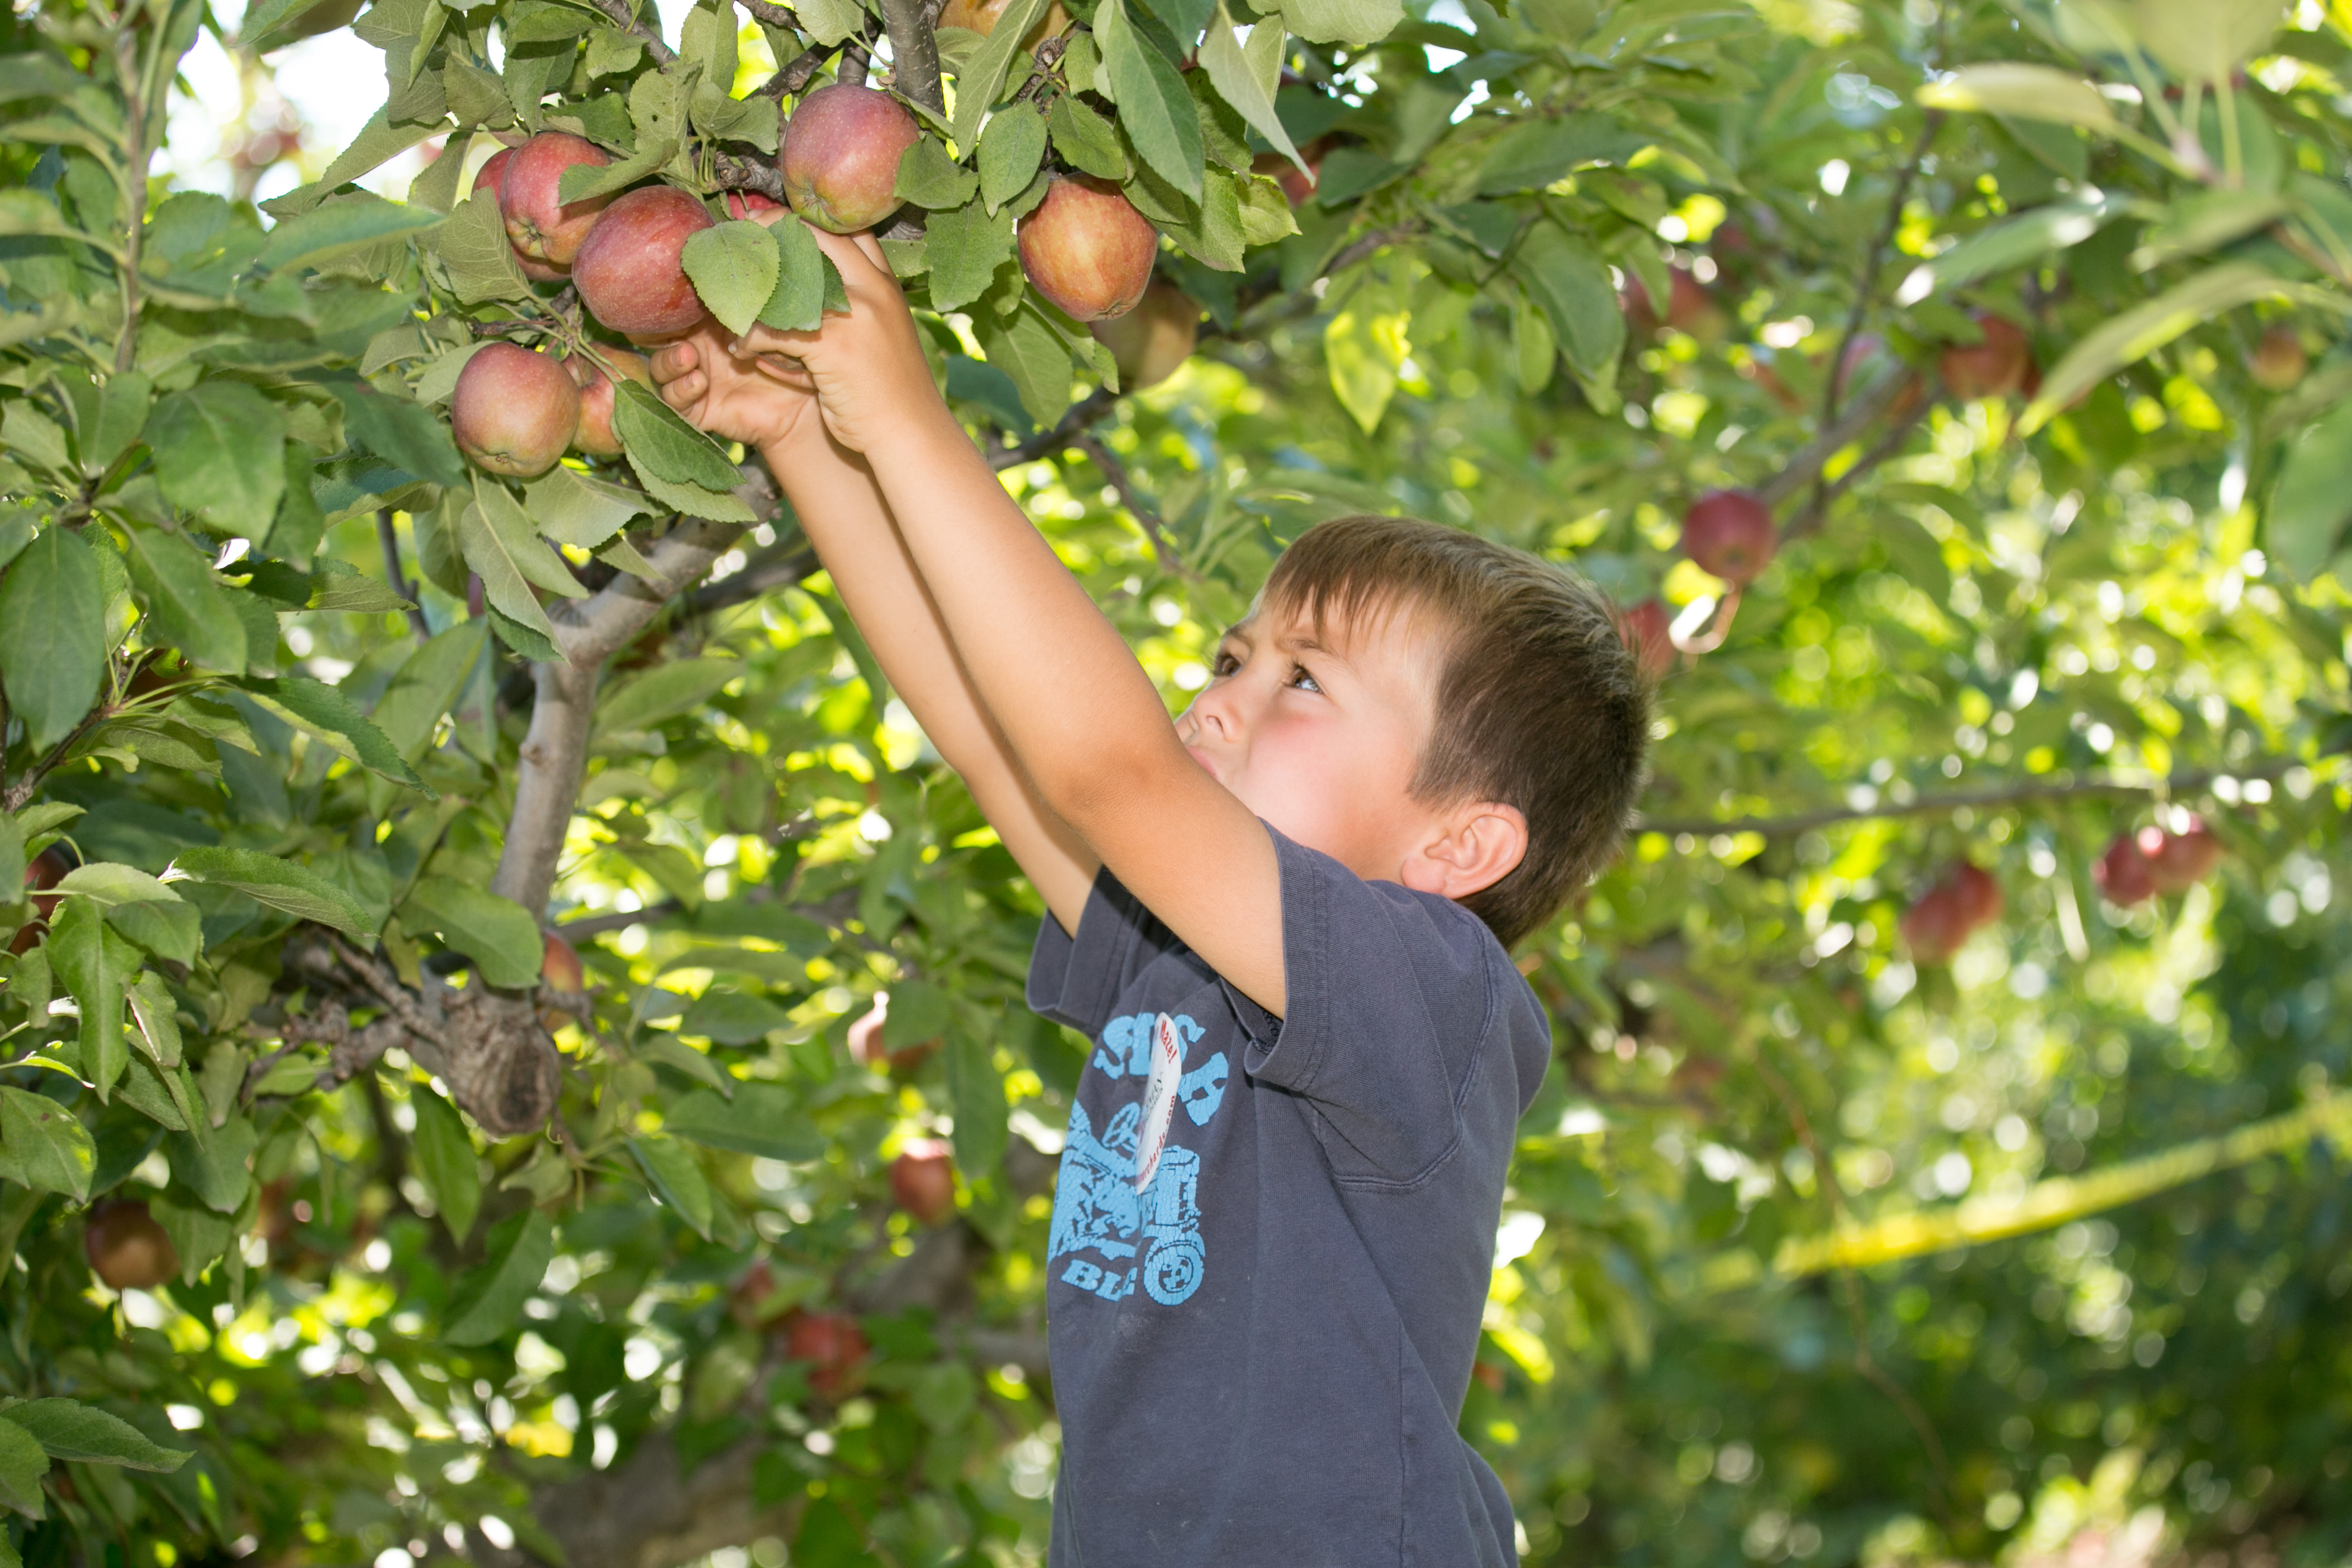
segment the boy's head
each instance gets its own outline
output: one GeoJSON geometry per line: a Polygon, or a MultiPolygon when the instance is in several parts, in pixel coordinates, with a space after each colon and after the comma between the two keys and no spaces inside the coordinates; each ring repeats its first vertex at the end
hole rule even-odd
{"type": "Polygon", "coordinates": [[[1279,560],[1249,618],[1225,636],[1209,684],[1180,721],[1180,733],[1195,759],[1273,826],[1367,876],[1453,896],[1482,918],[1507,947],[1556,912],[1614,850],[1644,778],[1650,695],[1604,597],[1589,584],[1537,558],[1452,529],[1417,521],[1360,515],[1323,523],[1303,535],[1279,560]]]}

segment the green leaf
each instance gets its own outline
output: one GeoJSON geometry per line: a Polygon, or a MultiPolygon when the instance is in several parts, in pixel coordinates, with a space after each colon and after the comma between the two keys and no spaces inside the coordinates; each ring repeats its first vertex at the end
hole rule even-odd
{"type": "Polygon", "coordinates": [[[631,468],[647,493],[669,510],[717,521],[750,523],[759,520],[748,505],[730,492],[710,489],[699,485],[670,480],[648,470],[632,450],[627,455],[631,468]]]}
{"type": "Polygon", "coordinates": [[[182,1065],[184,1046],[175,1004],[162,976],[151,970],[142,972],[125,994],[139,1031],[140,1046],[159,1068],[168,1071],[182,1065]]]}
{"type": "Polygon", "coordinates": [[[1022,51],[1022,41],[1047,9],[1048,0],[1009,0],[982,43],[974,50],[958,81],[956,108],[950,135],[957,147],[972,148],[985,113],[993,106],[1013,58],[1022,51]]]}
{"type": "Polygon", "coordinates": [[[0,1408],[0,1417],[31,1434],[52,1459],[113,1465],[134,1469],[167,1473],[177,1470],[193,1454],[193,1450],[164,1449],[118,1416],[70,1399],[53,1397],[20,1403],[0,1408]]]}
{"type": "Polygon", "coordinates": [[[23,551],[0,577],[0,679],[13,715],[25,722],[26,742],[35,752],[45,752],[73,731],[97,700],[105,673],[104,595],[98,559],[85,541],[68,528],[51,526],[23,551]]]}
{"type": "Polygon", "coordinates": [[[486,475],[477,475],[474,486],[476,505],[489,533],[513,571],[532,584],[562,597],[585,598],[589,590],[576,579],[562,558],[539,537],[533,521],[501,481],[486,475]]]}
{"type": "Polygon", "coordinates": [[[1478,193],[1489,196],[1547,187],[1580,165],[1593,163],[1621,163],[1655,142],[1655,137],[1626,127],[1604,114],[1580,110],[1554,119],[1540,119],[1514,125],[1494,140],[1479,170],[1478,193]]]}
{"type": "Polygon", "coordinates": [[[649,1031],[641,1034],[631,1049],[637,1058],[667,1065],[725,1095],[731,1095],[736,1081],[706,1055],[668,1032],[649,1031]]]}
{"type": "Polygon", "coordinates": [[[1097,13],[1095,34],[1120,113],[1120,121],[1144,162],[1174,187],[1194,201],[1200,200],[1205,156],[1196,107],[1175,65],[1142,37],[1127,12],[1123,0],[1104,0],[1097,13]]]}
{"type": "Polygon", "coordinates": [[[931,306],[940,311],[959,310],[979,299],[992,286],[997,270],[1014,254],[1014,226],[1009,210],[991,217],[977,201],[952,211],[935,214],[928,224],[926,246],[931,306]]]}
{"type": "Polygon", "coordinates": [[[1396,27],[1404,18],[1400,0],[1285,0],[1280,17],[1289,31],[1315,43],[1341,43],[1360,47],[1378,41],[1396,27]]]}
{"type": "Polygon", "coordinates": [[[85,472],[100,475],[136,443],[152,406],[153,390],[149,377],[134,371],[114,374],[96,393],[89,416],[78,419],[77,447],[85,472]]]}
{"type": "Polygon", "coordinates": [[[813,229],[794,214],[780,218],[772,231],[779,252],[779,270],[772,294],[760,312],[759,322],[779,331],[815,331],[822,325],[823,314],[837,295],[846,296],[835,264],[815,239],[813,229]]]}
{"type": "MultiPolygon", "coordinates": [[[[1306,167],[1274,107],[1272,89],[1260,79],[1237,37],[1230,14],[1221,0],[1204,33],[1198,58],[1217,94],[1274,149],[1304,172],[1306,167]]],[[[1280,16],[1269,16],[1255,24],[1251,41],[1255,44],[1258,34],[1270,29],[1278,40],[1285,26],[1280,16]]]]}
{"type": "MultiPolygon", "coordinates": [[[[38,1521],[46,1517],[46,1498],[40,1482],[49,1468],[49,1457],[30,1432],[12,1423],[0,1423],[0,1507],[38,1521]]],[[[5,1532],[0,1532],[0,1542],[6,1539],[5,1532]]]]}
{"type": "Polygon", "coordinates": [[[2132,205],[2128,196],[2092,190],[2074,194],[1979,230],[1917,268],[1906,279],[1895,296],[1899,305],[1913,305],[1939,290],[1955,290],[1987,276],[2008,271],[2054,250],[2069,247],[2091,237],[2110,218],[2132,205]]]}
{"type": "Polygon", "coordinates": [[[398,755],[413,763],[428,747],[441,717],[454,707],[482,653],[487,629],[482,622],[467,620],[436,634],[406,658],[375,707],[373,718],[398,755]]]}
{"type": "Polygon", "coordinates": [[[1163,223],[1160,227],[1181,250],[1205,265],[1225,272],[1242,269],[1245,244],[1236,178],[1230,171],[1214,167],[1204,170],[1202,189],[1194,211],[1182,219],[1163,223]]]}
{"type": "MultiPolygon", "coordinates": [[[[970,1179],[993,1172],[1007,1148],[1009,1108],[1003,1078],[994,1067],[991,1041],[962,1027],[950,1029],[943,1064],[954,1121],[952,1139],[957,1164],[970,1179]]],[[[895,1017],[899,1007],[898,992],[893,989],[891,1016],[895,1017]]]]}
{"type": "Polygon", "coordinates": [[[192,1104],[182,1104],[175,1096],[176,1076],[160,1072],[145,1057],[132,1057],[116,1088],[120,1100],[168,1131],[188,1132],[194,1125],[192,1104]]]}
{"type": "Polygon", "coordinates": [[[1111,122],[1070,93],[1057,98],[1047,120],[1053,148],[1063,160],[1081,172],[1120,184],[1129,178],[1129,165],[1111,122]]]}
{"type": "Polygon", "coordinates": [[[504,988],[523,988],[536,985],[544,957],[544,942],[537,921],[523,907],[472,883],[445,877],[425,877],[416,883],[397,912],[404,931],[432,931],[476,963],[488,984],[504,988]]]}
{"type": "MultiPolygon", "coordinates": [[[[478,501],[464,506],[458,514],[458,541],[465,561],[481,581],[486,600],[498,610],[553,645],[554,628],[531,589],[524,563],[529,560],[534,571],[545,575],[552,570],[545,563],[548,547],[528,533],[519,538],[504,536],[491,527],[478,501]]],[[[510,524],[510,514],[501,507],[498,516],[510,524]]]]}
{"type": "Polygon", "coordinates": [[[331,197],[313,210],[282,222],[270,231],[255,264],[263,270],[279,272],[317,266],[325,261],[393,238],[425,233],[441,224],[444,216],[428,208],[414,207],[362,192],[331,197]]]}
{"type": "Polygon", "coordinates": [[[478,190],[450,215],[435,236],[434,248],[460,302],[470,305],[493,300],[520,300],[536,298],[530,283],[519,269],[497,201],[485,190],[478,190]]]}
{"type": "Polygon", "coordinates": [[[17,1089],[0,1087],[0,1176],[34,1189],[66,1194],[78,1203],[87,1201],[96,1162],[95,1142],[74,1113],[45,1097],[17,1089]]]}
{"type": "Polygon", "coordinates": [[[14,903],[25,885],[27,861],[24,831],[17,818],[4,811],[0,811],[0,898],[14,903]]]}
{"type": "Polygon", "coordinates": [[[1996,113],[2078,126],[2096,132],[2112,134],[2118,127],[2113,110],[2095,87],[2075,75],[2050,67],[2014,60],[1965,66],[1940,80],[1920,88],[1914,96],[1924,108],[1951,111],[1996,113]]]}
{"type": "Polygon", "coordinates": [[[422,1084],[411,1086],[410,1103],[415,1121],[412,1142],[417,1170],[455,1242],[462,1247],[470,1233],[482,1196],[479,1159],[459,1112],[446,1100],[422,1084]]]}
{"type": "Polygon", "coordinates": [[[2306,582],[2323,571],[2343,545],[2347,522],[2352,522],[2352,401],[2336,404],[2296,439],[2287,453],[2267,512],[2266,542],[2273,558],[2296,578],[2306,582]]]}
{"type": "Polygon", "coordinates": [[[182,1282],[194,1285],[207,1267],[225,1254],[236,1233],[232,1219],[213,1212],[207,1205],[179,1202],[174,1190],[148,1200],[151,1214],[171,1238],[181,1261],[182,1282]]]}
{"type": "Polygon", "coordinates": [[[1376,428],[1397,386],[1397,356],[1388,351],[1380,335],[1386,318],[1370,318],[1356,310],[1337,311],[1326,325],[1324,339],[1328,374],[1336,397],[1367,436],[1376,428]]]}
{"type": "Polygon", "coordinates": [[[1625,326],[1608,268],[1587,241],[1548,221],[1533,225],[1512,262],[1512,268],[1544,311],[1573,365],[1588,375],[1594,375],[1613,363],[1624,342],[1625,326]]]}
{"type": "Polygon", "coordinates": [[[782,1008],[761,996],[730,990],[707,989],[689,1008],[677,1027],[681,1035],[709,1039],[716,1044],[739,1047],[756,1043],[772,1031],[791,1026],[791,1016],[782,1008]]]}
{"type": "Polygon", "coordinates": [[[894,195],[900,201],[936,211],[961,206],[971,200],[979,187],[979,175],[960,166],[935,138],[925,135],[908,147],[902,154],[895,179],[894,195]]]}
{"type": "Polygon", "coordinates": [[[448,424],[417,403],[389,396],[362,384],[336,382],[331,387],[343,409],[345,431],[352,440],[420,479],[446,487],[464,483],[468,471],[455,446],[448,424]]]}
{"type": "Polygon", "coordinates": [[[185,964],[194,964],[202,951],[202,912],[185,901],[129,903],[107,910],[107,922],[127,939],[152,953],[185,964]]]}
{"type": "Polygon", "coordinates": [[[710,1187],[689,1151],[674,1140],[657,1136],[629,1137],[627,1142],[650,1184],[666,1205],[675,1210],[706,1241],[711,1237],[714,1201],[710,1187]]]}
{"type": "Polygon", "coordinates": [[[359,133],[329,165],[319,180],[262,205],[264,210],[280,218],[290,218],[313,210],[340,186],[373,171],[412,146],[443,134],[452,127],[443,117],[394,123],[390,103],[374,114],[359,133]]]}
{"type": "Polygon", "coordinates": [[[2222,247],[2287,216],[2292,209],[2285,200],[2263,191],[2221,190],[2189,195],[2176,203],[2165,218],[2147,233],[2144,244],[2130,257],[2130,266],[2144,272],[2185,257],[2202,255],[2222,247]]]}
{"type": "Polygon", "coordinates": [[[750,672],[748,664],[737,658],[706,658],[661,663],[614,685],[599,701],[593,727],[599,735],[638,733],[698,706],[731,681],[750,672]]]}
{"type": "Polygon", "coordinates": [[[1238,219],[1244,245],[1251,247],[1273,244],[1300,232],[1295,214],[1280,186],[1270,177],[1253,174],[1237,178],[1238,219]]]}
{"type": "Polygon", "coordinates": [[[57,882],[52,891],[85,898],[105,908],[154,900],[179,901],[179,897],[167,884],[132,867],[110,862],[89,862],[73,869],[57,882]]]}
{"type": "Polygon", "coordinates": [[[1057,421],[1071,401],[1073,375],[1070,355],[1063,342],[1032,309],[1024,308],[1007,320],[987,313],[974,322],[975,332],[991,365],[1002,370],[1013,382],[1023,407],[1039,425],[1050,426],[1057,421]]]}
{"type": "Polygon", "coordinates": [[[283,453],[288,432],[284,414],[260,392],[240,382],[207,381],[159,400],[148,422],[145,437],[154,456],[158,480],[167,499],[236,532],[254,533],[275,516],[287,482],[283,453]]]}
{"type": "Polygon", "coordinates": [[[560,465],[524,487],[522,507],[543,538],[584,549],[595,549],[614,535],[631,518],[655,511],[643,494],[560,465]]]}
{"type": "Polygon", "coordinates": [[[124,528],[125,561],[131,579],[153,620],[150,639],[172,647],[198,667],[242,674],[248,659],[245,628],[224,588],[214,578],[209,562],[183,535],[131,524],[124,528]]]}
{"type": "Polygon", "coordinates": [[[174,864],[195,879],[233,889],[267,906],[331,927],[353,938],[373,940],[378,932],[363,907],[352,896],[305,866],[257,851],[218,847],[198,847],[181,850],[174,864]]]}
{"type": "Polygon", "coordinates": [[[687,240],[681,254],[681,264],[706,308],[731,332],[740,335],[757,322],[777,285],[780,263],[777,240],[764,225],[748,220],[734,220],[696,233],[687,240]]]}
{"type": "Polygon", "coordinates": [[[2019,422],[2019,434],[2032,434],[2090,387],[2222,312],[2264,298],[2298,298],[2298,290],[2251,261],[2220,264],[2168,289],[2164,294],[2105,321],[2078,340],[2053,369],[2019,422]]]}
{"type": "Polygon", "coordinates": [[[247,677],[236,683],[258,705],[328,745],[332,750],[378,775],[432,797],[432,793],[379,729],[362,715],[341,690],[305,676],[273,678],[247,677]]]}
{"type": "Polygon", "coordinates": [[[825,1141],[808,1125],[788,1089],[780,1084],[757,1079],[738,1083],[731,1101],[708,1090],[691,1091],[674,1101],[664,1114],[663,1128],[667,1133],[709,1146],[787,1162],[806,1162],[823,1157],[825,1141]]]}
{"type": "Polygon", "coordinates": [[[89,898],[74,898],[61,905],[52,919],[47,945],[54,975],[74,998],[80,1009],[79,1040],[83,1073],[105,1102],[129,1058],[123,1029],[123,992],[142,963],[137,948],[106,926],[103,907],[89,898]]]}
{"type": "Polygon", "coordinates": [[[4,571],[32,542],[36,535],[33,516],[29,510],[17,510],[0,519],[0,571],[4,571]]]}
{"type": "Polygon", "coordinates": [[[524,1303],[538,1288],[554,1254],[553,1225],[548,1215],[535,1208],[499,1223],[489,1234],[485,1261],[458,1279],[444,1317],[443,1340],[465,1347],[484,1344],[505,1335],[520,1319],[524,1303]]]}
{"type": "Polygon", "coordinates": [[[633,380],[616,383],[614,425],[635,467],[669,480],[719,492],[730,491],[742,479],[718,444],[667,406],[655,392],[633,380]]]}
{"type": "Polygon", "coordinates": [[[1026,189],[1039,169],[1047,143],[1046,118],[1027,103],[1013,103],[997,111],[988,121],[980,137],[976,159],[981,194],[990,215],[1026,189]]]}
{"type": "Polygon", "coordinates": [[[894,1050],[938,1040],[949,1029],[951,1015],[948,994],[940,986],[929,982],[906,979],[890,988],[883,1031],[884,1046],[894,1050]]]}

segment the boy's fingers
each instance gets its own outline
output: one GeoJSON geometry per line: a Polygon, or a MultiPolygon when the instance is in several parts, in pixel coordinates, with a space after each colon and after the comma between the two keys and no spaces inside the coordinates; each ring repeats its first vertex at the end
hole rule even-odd
{"type": "Polygon", "coordinates": [[[896,288],[896,279],[884,259],[878,245],[869,231],[860,231],[855,235],[836,235],[811,226],[819,244],[842,272],[845,286],[862,274],[867,280],[896,288]]]}
{"type": "Polygon", "coordinates": [[[756,323],[730,344],[730,352],[738,357],[750,357],[772,354],[796,361],[800,353],[816,341],[816,333],[780,331],[756,323]]]}
{"type": "Polygon", "coordinates": [[[691,371],[661,384],[659,391],[664,401],[681,413],[700,400],[707,389],[708,379],[700,371],[691,371]]]}
{"type": "Polygon", "coordinates": [[[850,237],[859,250],[883,272],[893,275],[886,256],[880,247],[878,237],[870,230],[861,230],[850,237]]]}
{"type": "Polygon", "coordinates": [[[656,382],[667,383],[696,368],[698,357],[692,343],[680,342],[663,346],[650,356],[651,371],[656,382]]]}

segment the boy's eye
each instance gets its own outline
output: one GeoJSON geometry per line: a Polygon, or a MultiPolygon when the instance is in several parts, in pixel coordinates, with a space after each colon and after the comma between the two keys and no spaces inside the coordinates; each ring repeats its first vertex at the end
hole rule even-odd
{"type": "Polygon", "coordinates": [[[1302,666],[1294,665],[1290,684],[1297,689],[1320,693],[1319,682],[1302,666]]]}
{"type": "Polygon", "coordinates": [[[1211,675],[1216,679],[1233,675],[1240,667],[1240,659],[1232,653],[1221,650],[1215,656],[1211,664],[1211,675]]]}

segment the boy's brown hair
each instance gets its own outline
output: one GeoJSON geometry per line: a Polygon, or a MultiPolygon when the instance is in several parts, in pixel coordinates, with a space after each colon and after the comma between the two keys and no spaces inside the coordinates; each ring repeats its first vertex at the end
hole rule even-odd
{"type": "Polygon", "coordinates": [[[1434,720],[1410,789],[1423,801],[1490,800],[1516,806],[1526,817],[1529,841],[1521,862],[1496,883],[1462,900],[1508,948],[1549,920],[1613,856],[1643,784],[1651,721],[1649,688],[1618,629],[1612,605],[1588,582],[1540,559],[1456,530],[1417,520],[1365,515],[1331,520],[1308,530],[1279,558],[1263,591],[1265,604],[1320,626],[1394,612],[1428,615],[1447,638],[1444,666],[1433,686],[1434,720]]]}

